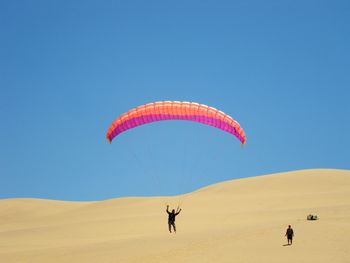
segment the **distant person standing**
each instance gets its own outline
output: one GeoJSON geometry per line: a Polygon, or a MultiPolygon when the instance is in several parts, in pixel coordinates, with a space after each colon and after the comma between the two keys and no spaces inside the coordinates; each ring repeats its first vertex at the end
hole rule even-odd
{"type": "Polygon", "coordinates": [[[292,228],[291,229],[291,225],[289,225],[286,231],[285,237],[286,236],[287,236],[288,244],[288,245],[292,245],[293,238],[294,236],[294,232],[292,228]]]}
{"type": "Polygon", "coordinates": [[[171,228],[172,226],[174,231],[176,234],[176,229],[175,220],[176,216],[181,212],[181,209],[178,208],[176,212],[175,212],[174,208],[171,213],[169,210],[169,205],[167,205],[167,207],[166,211],[168,214],[168,222],[169,232],[172,233],[171,228]]]}

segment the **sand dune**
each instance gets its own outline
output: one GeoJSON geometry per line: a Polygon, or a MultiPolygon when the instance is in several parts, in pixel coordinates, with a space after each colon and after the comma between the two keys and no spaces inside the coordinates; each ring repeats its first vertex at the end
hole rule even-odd
{"type": "Polygon", "coordinates": [[[350,170],[305,170],[230,181],[214,185],[180,197],[130,198],[123,198],[97,202],[69,202],[32,199],[10,199],[0,200],[0,262],[10,263],[71,262],[175,262],[180,263],[192,262],[264,262],[350,262],[350,170]],[[177,220],[178,234],[169,234],[167,228],[167,216],[165,212],[165,205],[176,206],[180,199],[183,209],[177,220]],[[286,246],[285,231],[288,224],[292,225],[295,231],[295,239],[292,246],[286,246]],[[306,216],[310,213],[317,214],[321,220],[307,221],[306,216]]]}

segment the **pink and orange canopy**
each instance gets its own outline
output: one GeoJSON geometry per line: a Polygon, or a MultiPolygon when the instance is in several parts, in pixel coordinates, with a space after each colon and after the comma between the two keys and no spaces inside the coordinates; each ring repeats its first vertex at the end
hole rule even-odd
{"type": "Polygon", "coordinates": [[[108,130],[106,137],[110,143],[117,136],[123,132],[138,126],[153,122],[167,120],[186,120],[193,121],[216,127],[217,128],[227,132],[235,136],[240,140],[242,144],[245,144],[247,139],[244,131],[241,127],[240,124],[231,117],[223,112],[209,106],[192,102],[166,101],[162,101],[158,102],[150,103],[130,110],[122,115],[112,123],[112,124],[108,130]]]}

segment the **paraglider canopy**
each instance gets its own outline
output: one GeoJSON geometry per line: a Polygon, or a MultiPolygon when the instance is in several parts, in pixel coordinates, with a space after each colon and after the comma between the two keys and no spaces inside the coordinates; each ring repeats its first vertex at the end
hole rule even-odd
{"type": "Polygon", "coordinates": [[[160,101],[147,104],[134,108],[123,114],[113,122],[107,132],[107,140],[111,143],[115,137],[124,132],[135,127],[153,122],[167,120],[187,120],[201,123],[215,127],[231,134],[238,138],[241,141],[242,145],[246,143],[247,139],[244,131],[241,127],[239,123],[230,116],[215,108],[206,105],[193,102],[165,101],[160,101]]]}

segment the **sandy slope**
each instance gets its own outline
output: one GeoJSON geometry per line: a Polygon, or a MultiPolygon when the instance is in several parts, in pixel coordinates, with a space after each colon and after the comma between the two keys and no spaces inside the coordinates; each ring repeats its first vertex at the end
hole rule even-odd
{"type": "Polygon", "coordinates": [[[189,262],[263,262],[350,262],[350,171],[338,170],[307,170],[224,182],[189,194],[184,197],[127,198],[85,203],[27,199],[0,200],[0,262],[10,263],[71,262],[189,262]],[[167,233],[167,216],[165,212],[165,203],[176,206],[179,199],[183,199],[183,210],[177,219],[178,234],[167,233]],[[284,234],[288,223],[292,225],[296,234],[293,246],[286,246],[284,234]],[[305,221],[308,213],[315,213],[321,218],[317,221],[305,221]]]}

